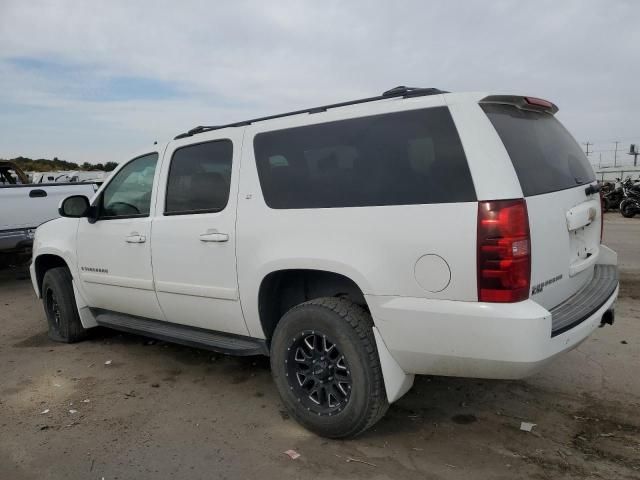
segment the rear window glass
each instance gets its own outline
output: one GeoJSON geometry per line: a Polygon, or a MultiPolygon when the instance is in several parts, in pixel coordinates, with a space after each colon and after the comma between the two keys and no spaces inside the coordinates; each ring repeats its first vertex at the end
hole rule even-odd
{"type": "Polygon", "coordinates": [[[483,104],[482,108],[488,116],[506,148],[510,156],[525,196],[532,196],[566,189],[593,182],[595,178],[595,174],[584,153],[572,136],[554,116],[548,113],[522,110],[512,106],[495,104],[483,104]]]}
{"type": "Polygon", "coordinates": [[[446,106],[339,121],[256,134],[254,145],[259,176],[266,203],[272,208],[280,209],[348,207],[465,202],[477,200],[463,148],[449,112],[446,106]]]}

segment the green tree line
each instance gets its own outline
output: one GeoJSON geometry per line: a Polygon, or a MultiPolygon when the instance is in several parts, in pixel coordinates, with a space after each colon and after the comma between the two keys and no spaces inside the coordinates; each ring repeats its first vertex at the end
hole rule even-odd
{"type": "Polygon", "coordinates": [[[115,169],[118,164],[115,162],[110,162],[94,164],[91,164],[87,162],[80,164],[59,159],[55,156],[52,160],[48,159],[33,159],[22,156],[7,160],[13,162],[24,171],[46,172],[50,171],[89,170],[111,171],[115,169]]]}

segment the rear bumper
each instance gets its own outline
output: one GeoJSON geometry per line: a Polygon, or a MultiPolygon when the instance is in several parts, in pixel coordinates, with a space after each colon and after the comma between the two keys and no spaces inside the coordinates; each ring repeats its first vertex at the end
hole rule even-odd
{"type": "Polygon", "coordinates": [[[32,245],[35,228],[22,228],[18,229],[15,229],[0,231],[0,251],[18,250],[31,247],[32,245]]]}
{"type": "Polygon", "coordinates": [[[618,286],[618,270],[616,265],[595,265],[594,270],[594,274],[592,280],[575,294],[564,302],[550,310],[552,317],[552,336],[554,337],[572,329],[587,319],[603,305],[611,296],[618,286]]]}
{"type": "MultiPolygon", "coordinates": [[[[550,362],[554,357],[577,346],[599,327],[605,312],[612,309],[618,294],[617,278],[616,283],[597,306],[563,332],[552,334],[553,314],[532,300],[511,304],[497,304],[474,302],[459,302],[406,297],[366,296],[377,328],[388,350],[405,373],[486,378],[509,379],[526,377],[550,362]]],[[[578,302],[574,308],[580,308],[584,305],[578,302]]]]}

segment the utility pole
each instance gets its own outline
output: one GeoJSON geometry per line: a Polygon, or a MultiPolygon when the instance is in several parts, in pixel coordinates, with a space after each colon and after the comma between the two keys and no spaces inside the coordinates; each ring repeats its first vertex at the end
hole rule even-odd
{"type": "Polygon", "coordinates": [[[583,144],[586,145],[586,152],[585,152],[588,157],[592,152],[589,151],[589,146],[594,144],[587,142],[583,144]]]}
{"type": "Polygon", "coordinates": [[[619,142],[617,141],[615,141],[614,159],[614,168],[617,164],[617,151],[619,142]]]}
{"type": "Polygon", "coordinates": [[[602,153],[600,153],[599,156],[599,167],[597,168],[601,169],[602,157],[602,153]]]}
{"type": "Polygon", "coordinates": [[[640,153],[640,152],[637,145],[635,144],[631,144],[630,147],[628,154],[634,156],[634,167],[637,166],[637,162],[638,156],[640,153]]]}

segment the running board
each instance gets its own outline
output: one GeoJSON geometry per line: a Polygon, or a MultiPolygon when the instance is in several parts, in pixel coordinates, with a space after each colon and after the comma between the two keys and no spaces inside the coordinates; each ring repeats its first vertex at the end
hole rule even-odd
{"type": "Polygon", "coordinates": [[[137,334],[165,341],[197,348],[201,348],[221,353],[239,356],[270,355],[265,340],[232,334],[208,330],[196,327],[183,325],[150,319],[99,309],[91,309],[98,325],[125,332],[137,334]]]}

